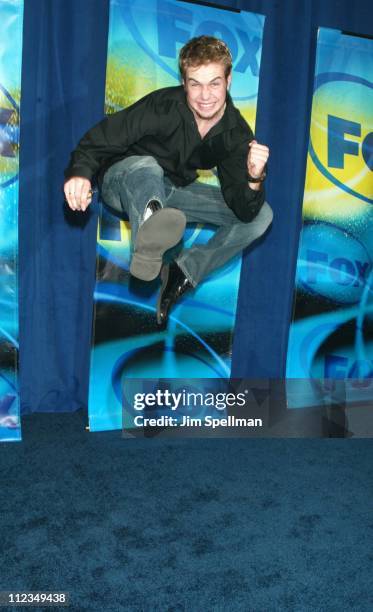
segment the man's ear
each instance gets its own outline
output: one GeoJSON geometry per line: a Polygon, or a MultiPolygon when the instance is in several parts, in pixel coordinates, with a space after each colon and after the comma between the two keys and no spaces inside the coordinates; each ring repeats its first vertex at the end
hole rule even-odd
{"type": "Polygon", "coordinates": [[[227,89],[229,89],[231,84],[232,78],[232,74],[230,73],[227,78],[227,89]]]}

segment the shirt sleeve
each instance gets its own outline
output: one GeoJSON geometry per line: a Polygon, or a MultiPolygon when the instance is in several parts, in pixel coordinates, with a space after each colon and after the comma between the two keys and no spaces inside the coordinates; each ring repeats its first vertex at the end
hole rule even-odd
{"type": "Polygon", "coordinates": [[[231,154],[224,160],[218,164],[217,170],[223,196],[227,204],[238,218],[245,223],[251,222],[258,213],[265,200],[265,193],[263,183],[258,191],[250,188],[248,184],[249,178],[247,166],[248,145],[252,137],[239,144],[231,154]]]}
{"type": "Polygon", "coordinates": [[[112,157],[124,155],[127,149],[142,137],[151,134],[157,125],[155,105],[150,94],[123,110],[108,116],[92,128],[84,135],[71,155],[70,162],[64,173],[66,179],[77,176],[91,180],[105,161],[112,157]]]}

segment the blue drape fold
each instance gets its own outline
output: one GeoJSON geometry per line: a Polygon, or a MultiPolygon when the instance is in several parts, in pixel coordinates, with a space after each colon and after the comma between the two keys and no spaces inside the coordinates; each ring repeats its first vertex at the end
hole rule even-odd
{"type": "Polygon", "coordinates": [[[64,168],[67,164],[70,152],[87,129],[103,117],[108,19],[108,3],[94,0],[33,0],[25,3],[21,117],[20,190],[19,228],[20,246],[19,290],[20,296],[20,387],[22,412],[74,410],[86,404],[92,315],[92,300],[95,272],[95,252],[97,216],[93,207],[88,215],[73,214],[64,204],[62,188],[64,168]]]}

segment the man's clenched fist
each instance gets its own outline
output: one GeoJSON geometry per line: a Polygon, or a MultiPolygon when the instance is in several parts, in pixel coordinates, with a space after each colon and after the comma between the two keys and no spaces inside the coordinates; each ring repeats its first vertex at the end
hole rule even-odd
{"type": "Polygon", "coordinates": [[[249,175],[253,178],[259,178],[263,175],[264,169],[268,159],[269,155],[269,149],[267,146],[259,144],[255,139],[249,145],[249,150],[247,160],[247,166],[249,175]]]}

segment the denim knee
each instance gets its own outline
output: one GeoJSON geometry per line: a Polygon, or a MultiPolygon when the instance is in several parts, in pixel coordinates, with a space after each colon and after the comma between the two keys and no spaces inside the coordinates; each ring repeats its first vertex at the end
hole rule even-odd
{"type": "Polygon", "coordinates": [[[273,211],[272,209],[267,202],[264,202],[264,203],[260,212],[262,218],[262,222],[265,227],[266,230],[272,222],[273,220],[273,211]]]}
{"type": "Polygon", "coordinates": [[[247,245],[264,234],[272,222],[273,218],[273,211],[266,201],[264,203],[256,217],[250,223],[239,222],[235,224],[235,234],[238,239],[242,238],[242,242],[247,245]]]}

